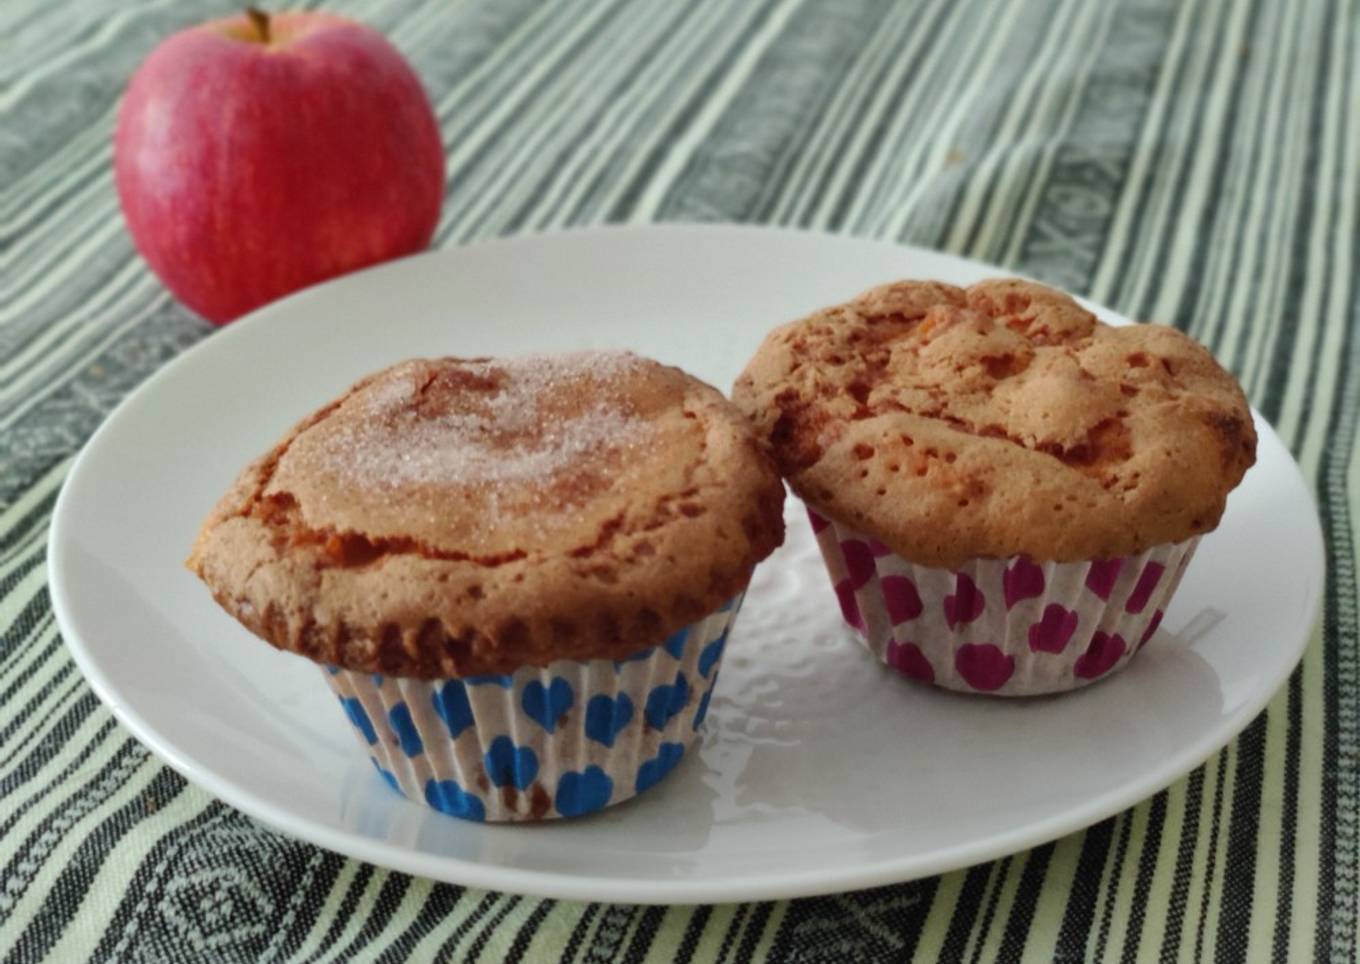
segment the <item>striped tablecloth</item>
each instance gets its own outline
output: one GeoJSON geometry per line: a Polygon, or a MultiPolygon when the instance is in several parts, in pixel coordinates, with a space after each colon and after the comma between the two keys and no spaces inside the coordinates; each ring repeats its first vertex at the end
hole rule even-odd
{"type": "Polygon", "coordinates": [[[221,2],[5,0],[0,21],[0,961],[626,960],[955,961],[1356,959],[1357,947],[1357,751],[1356,422],[1360,412],[1360,17],[1355,0],[1184,2],[1180,0],[637,0],[464,0],[346,0],[335,8],[384,30],[421,71],[444,127],[450,189],[437,244],[596,221],[713,220],[780,223],[912,242],[988,260],[1085,294],[1126,314],[1176,324],[1210,345],[1295,452],[1321,505],[1330,557],[1323,623],[1292,680],[1238,741],[1162,794],[1087,831],[989,865],[879,890],[771,904],[660,908],[560,903],[436,884],[361,864],[274,833],[181,780],[120,729],[82,681],[55,627],[46,585],[45,542],[54,499],[76,451],[114,404],[164,362],[211,331],[173,300],[135,255],[122,226],[111,179],[111,129],[120,90],[135,65],[168,31],[222,12],[221,2]]]}

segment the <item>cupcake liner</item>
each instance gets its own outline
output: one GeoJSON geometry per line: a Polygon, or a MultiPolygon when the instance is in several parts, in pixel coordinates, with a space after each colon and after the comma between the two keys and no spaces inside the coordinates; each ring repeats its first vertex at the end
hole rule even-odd
{"type": "Polygon", "coordinates": [[[554,661],[546,667],[525,667],[511,674],[437,680],[389,677],[325,667],[326,676],[361,744],[386,782],[405,796],[457,817],[479,821],[527,821],[579,816],[628,799],[656,784],[674,768],[694,740],[706,714],[727,638],[741,602],[740,595],[719,610],[627,660],[554,661]]]}
{"type": "Polygon", "coordinates": [[[1120,670],[1155,632],[1200,539],[1157,545],[1131,557],[1063,563],[1037,563],[1023,556],[1000,559],[972,559],[957,570],[917,565],[891,552],[885,545],[809,509],[809,516],[843,614],[872,653],[902,675],[960,692],[1008,696],[1038,695],[1075,689],[1120,670]]]}

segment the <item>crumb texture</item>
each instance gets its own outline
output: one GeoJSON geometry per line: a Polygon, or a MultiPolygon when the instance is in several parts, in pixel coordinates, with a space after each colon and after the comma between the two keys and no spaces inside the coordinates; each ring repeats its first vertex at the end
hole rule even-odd
{"type": "Polygon", "coordinates": [[[956,566],[971,558],[1025,554],[1039,560],[1066,561],[1127,555],[1214,529],[1230,492],[1255,460],[1256,434],[1241,388],[1202,346],[1174,329],[1152,325],[1108,327],[1063,292],[1019,279],[995,279],[964,289],[932,281],[891,283],[771,332],[734,386],[733,400],[754,421],[794,491],[821,512],[880,539],[899,554],[922,565],[956,566]]]}
{"type": "Polygon", "coordinates": [[[205,522],[188,562],[226,610],[272,644],[346,669],[431,678],[504,672],[557,659],[618,658],[658,643],[743,590],[754,566],[782,541],[782,482],[747,422],[718,392],[682,372],[625,352],[585,352],[509,359],[426,359],[404,362],[362,380],[289,431],[269,452],[247,467],[205,522]]]}

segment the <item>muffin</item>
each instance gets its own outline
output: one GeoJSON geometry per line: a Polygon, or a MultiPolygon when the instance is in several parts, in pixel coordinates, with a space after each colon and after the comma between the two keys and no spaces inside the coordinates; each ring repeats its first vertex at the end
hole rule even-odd
{"type": "Polygon", "coordinates": [[[905,675],[963,692],[1024,695],[1070,690],[1118,670],[1153,634],[1201,536],[1216,527],[1231,491],[1255,460],[1256,435],[1242,390],[1204,348],[1174,329],[1151,325],[1108,327],[1064,293],[1019,279],[996,279],[963,288],[932,282],[893,283],[770,332],[736,383],[733,398],[768,442],[783,475],[806,504],[844,615],[876,656],[905,675]]]}
{"type": "Polygon", "coordinates": [[[449,358],[407,361],[365,378],[300,423],[243,472],[207,519],[187,562],[223,608],[259,638],[320,664],[364,748],[386,781],[405,795],[458,817],[510,821],[574,816],[622,801],[653,785],[677,764],[704,720],[724,645],[754,566],[782,541],[782,482],[748,424],[717,391],[676,369],[623,352],[592,352],[502,360],[449,358]]]}

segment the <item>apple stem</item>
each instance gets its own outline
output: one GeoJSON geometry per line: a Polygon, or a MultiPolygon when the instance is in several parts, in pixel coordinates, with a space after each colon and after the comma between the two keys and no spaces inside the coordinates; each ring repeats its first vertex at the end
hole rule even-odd
{"type": "Polygon", "coordinates": [[[270,43],[270,14],[254,6],[247,6],[246,12],[257,32],[262,43],[266,44],[270,43]]]}

